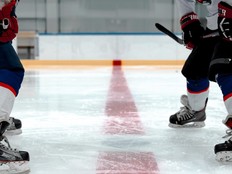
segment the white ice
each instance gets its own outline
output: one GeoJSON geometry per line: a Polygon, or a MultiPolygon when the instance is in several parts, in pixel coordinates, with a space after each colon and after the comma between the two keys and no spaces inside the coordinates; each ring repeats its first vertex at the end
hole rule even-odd
{"type": "Polygon", "coordinates": [[[159,174],[231,174],[232,170],[232,163],[220,163],[216,161],[213,149],[215,144],[226,141],[221,137],[225,135],[226,127],[222,124],[222,120],[226,117],[226,111],[222,99],[221,91],[215,83],[211,83],[209,100],[207,110],[207,119],[205,128],[195,129],[173,129],[168,127],[168,122],[169,116],[177,111],[181,106],[179,99],[181,95],[186,93],[185,80],[181,74],[180,68],[176,68],[142,67],[123,67],[128,86],[134,98],[142,124],[145,130],[145,135],[105,135],[103,132],[103,126],[107,117],[104,111],[112,73],[112,67],[82,67],[70,70],[64,69],[47,69],[27,70],[23,84],[11,115],[23,121],[23,131],[22,135],[9,137],[11,145],[21,150],[27,150],[30,154],[31,160],[30,162],[31,174],[97,174],[96,168],[99,152],[112,151],[149,152],[153,153],[159,169],[159,174]]]}

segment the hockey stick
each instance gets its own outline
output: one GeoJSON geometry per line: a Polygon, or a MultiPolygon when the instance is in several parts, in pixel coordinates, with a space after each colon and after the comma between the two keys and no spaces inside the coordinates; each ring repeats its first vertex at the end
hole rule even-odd
{"type": "MultiPolygon", "coordinates": [[[[170,37],[178,43],[184,45],[184,43],[183,39],[182,39],[178,37],[172,32],[160,24],[159,23],[155,23],[156,28],[170,37]]],[[[207,35],[204,35],[203,38],[208,38],[212,37],[219,36],[219,32],[214,32],[207,35]]]]}
{"type": "Polygon", "coordinates": [[[178,43],[183,45],[184,43],[182,39],[178,37],[172,32],[160,24],[159,23],[155,23],[156,28],[170,37],[178,43]]]}

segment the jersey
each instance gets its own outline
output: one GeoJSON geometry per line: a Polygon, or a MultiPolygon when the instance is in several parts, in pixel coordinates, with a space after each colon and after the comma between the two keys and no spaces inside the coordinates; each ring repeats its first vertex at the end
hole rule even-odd
{"type": "MultiPolygon", "coordinates": [[[[207,23],[206,27],[210,29],[211,30],[216,30],[218,27],[217,21],[218,15],[218,3],[221,2],[222,0],[213,0],[211,4],[206,6],[208,13],[206,17],[207,23]]],[[[196,0],[177,0],[177,4],[179,9],[179,12],[181,17],[191,12],[195,12],[195,10],[196,0]]],[[[232,0],[223,0],[224,1],[231,5],[232,5],[232,0]]]]}

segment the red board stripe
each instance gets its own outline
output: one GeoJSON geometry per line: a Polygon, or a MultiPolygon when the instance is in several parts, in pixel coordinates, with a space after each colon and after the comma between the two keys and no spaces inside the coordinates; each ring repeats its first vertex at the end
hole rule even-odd
{"type": "Polygon", "coordinates": [[[113,66],[121,66],[122,65],[122,61],[120,60],[113,60],[113,66]]]}

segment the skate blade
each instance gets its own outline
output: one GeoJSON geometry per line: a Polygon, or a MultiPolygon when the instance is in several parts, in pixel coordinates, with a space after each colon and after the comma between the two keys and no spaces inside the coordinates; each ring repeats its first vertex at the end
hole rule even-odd
{"type": "Polygon", "coordinates": [[[6,136],[11,136],[18,135],[22,134],[22,130],[21,129],[17,129],[15,130],[8,130],[3,134],[6,136]]]}
{"type": "Polygon", "coordinates": [[[223,152],[218,152],[216,155],[216,160],[220,162],[232,162],[232,152],[228,151],[230,152],[226,151],[221,151],[223,152]]]}
{"type": "Polygon", "coordinates": [[[169,122],[169,127],[174,128],[201,128],[205,126],[205,123],[203,122],[193,122],[191,123],[186,124],[182,125],[181,125],[170,123],[169,122]]]}
{"type": "Polygon", "coordinates": [[[29,174],[30,170],[29,166],[29,162],[27,161],[20,161],[16,162],[0,162],[0,174],[29,174]]]}

